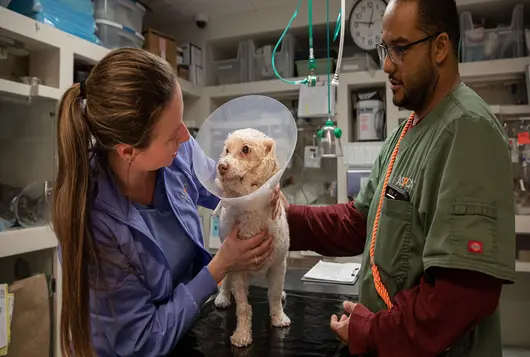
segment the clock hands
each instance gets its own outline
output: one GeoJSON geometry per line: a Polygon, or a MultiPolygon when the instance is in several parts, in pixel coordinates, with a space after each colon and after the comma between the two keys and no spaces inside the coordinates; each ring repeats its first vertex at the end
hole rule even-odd
{"type": "Polygon", "coordinates": [[[374,24],[372,20],[373,18],[373,16],[374,10],[372,6],[371,16],[370,14],[370,20],[368,21],[355,21],[354,24],[361,24],[368,25],[368,28],[370,28],[370,26],[374,24]]]}

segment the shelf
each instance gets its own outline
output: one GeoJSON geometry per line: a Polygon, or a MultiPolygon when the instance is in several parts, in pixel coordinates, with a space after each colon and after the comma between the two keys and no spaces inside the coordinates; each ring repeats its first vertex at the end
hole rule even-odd
{"type": "Polygon", "coordinates": [[[5,8],[0,7],[0,36],[2,36],[22,42],[29,51],[39,51],[53,49],[62,49],[67,50],[92,63],[95,63],[105,56],[109,51],[108,49],[57,29],[5,8]]]}
{"type": "Polygon", "coordinates": [[[530,65],[530,57],[520,57],[522,58],[499,59],[500,60],[483,61],[460,63],[459,70],[463,81],[468,83],[481,82],[503,81],[523,79],[526,66],[530,65]]]}
{"type": "Polygon", "coordinates": [[[523,348],[507,347],[503,347],[503,357],[530,357],[530,348],[523,348]]]}
{"type": "MultiPolygon", "coordinates": [[[[530,105],[491,105],[490,107],[492,111],[495,115],[518,116],[526,115],[530,115],[530,105]]],[[[411,112],[412,111],[402,109],[398,111],[398,118],[400,119],[404,118],[408,118],[411,112]]]]}
{"type": "MultiPolygon", "coordinates": [[[[273,79],[269,80],[205,87],[204,94],[214,99],[229,99],[241,96],[253,94],[260,95],[266,95],[279,98],[296,97],[299,92],[299,86],[287,83],[279,79],[273,79]]],[[[347,72],[341,73],[339,79],[340,85],[346,85],[351,89],[355,89],[374,86],[383,87],[388,77],[382,70],[372,72],[363,71],[359,72],[347,72]]],[[[294,81],[299,80],[304,78],[292,78],[288,80],[294,81]]],[[[324,80],[328,76],[319,76],[319,80],[324,80]]]]}
{"type": "Polygon", "coordinates": [[[18,97],[22,97],[26,98],[33,97],[37,97],[55,100],[59,100],[63,92],[57,88],[53,88],[48,86],[42,85],[32,86],[18,82],[0,79],[0,96],[6,96],[15,98],[18,97]]]}
{"type": "MultiPolygon", "coordinates": [[[[497,81],[519,79],[524,79],[525,66],[530,65],[530,57],[522,57],[524,58],[505,59],[489,61],[462,63],[460,65],[460,71],[462,79],[466,82],[497,81]]],[[[278,79],[206,87],[203,93],[214,99],[228,99],[251,94],[256,94],[267,95],[275,97],[286,97],[298,95],[298,86],[286,83],[278,79]]],[[[345,72],[340,74],[340,85],[346,85],[351,89],[363,88],[372,86],[376,87],[385,86],[389,76],[381,70],[371,73],[366,71],[358,72],[345,72]]],[[[526,106],[510,106],[515,110],[513,114],[519,114],[518,110],[527,111],[530,107],[526,106]]],[[[302,78],[295,78],[291,80],[298,80],[302,78]]]]}
{"type": "MultiPolygon", "coordinates": [[[[205,87],[203,92],[212,99],[229,99],[241,96],[254,94],[256,95],[281,96],[285,97],[298,95],[299,90],[299,86],[286,83],[280,80],[264,80],[266,81],[261,81],[240,83],[205,87]]],[[[298,80],[297,79],[290,79],[292,80],[298,80]]]]}
{"type": "Polygon", "coordinates": [[[516,269],[515,267],[516,272],[530,273],[530,262],[516,261],[516,269]]]}
{"type": "Polygon", "coordinates": [[[530,215],[516,215],[515,218],[515,229],[517,234],[530,234],[530,215]]]}
{"type": "Polygon", "coordinates": [[[57,247],[57,240],[51,228],[47,225],[33,228],[23,228],[4,231],[0,233],[0,258],[36,251],[55,248],[57,247]]]}
{"type": "Polygon", "coordinates": [[[182,78],[178,78],[178,81],[184,98],[190,98],[197,99],[201,97],[202,95],[202,88],[182,78]]]}
{"type": "Polygon", "coordinates": [[[515,116],[522,115],[530,115],[530,105],[491,105],[490,107],[494,114],[499,115],[511,115],[515,116]]]}

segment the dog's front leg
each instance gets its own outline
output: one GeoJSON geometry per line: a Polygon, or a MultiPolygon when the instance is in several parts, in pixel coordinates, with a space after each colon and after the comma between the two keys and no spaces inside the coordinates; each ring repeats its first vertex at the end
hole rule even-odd
{"type": "Polygon", "coordinates": [[[218,294],[215,299],[214,302],[215,307],[216,307],[221,309],[229,307],[231,302],[230,299],[231,298],[230,291],[230,280],[228,276],[223,279],[223,280],[220,287],[219,286],[219,290],[218,294]]]}
{"type": "Polygon", "coordinates": [[[271,266],[268,270],[266,275],[268,286],[268,297],[270,309],[271,320],[274,327],[284,327],[289,326],[291,322],[288,316],[284,312],[282,302],[282,298],[284,298],[284,284],[286,269],[286,259],[284,258],[279,262],[271,266]]]}
{"type": "Polygon", "coordinates": [[[237,327],[230,339],[233,345],[239,347],[243,347],[252,343],[252,308],[248,301],[248,280],[246,273],[231,273],[230,276],[232,292],[236,303],[236,307],[237,327]]]}

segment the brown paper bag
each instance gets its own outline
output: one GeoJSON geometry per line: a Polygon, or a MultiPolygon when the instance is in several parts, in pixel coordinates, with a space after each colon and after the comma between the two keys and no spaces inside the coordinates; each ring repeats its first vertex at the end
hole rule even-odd
{"type": "Polygon", "coordinates": [[[51,328],[50,319],[50,304],[49,291],[46,277],[43,273],[32,277],[14,282],[10,287],[10,290],[15,296],[13,315],[11,326],[11,341],[8,351],[7,357],[50,357],[51,328]]]}

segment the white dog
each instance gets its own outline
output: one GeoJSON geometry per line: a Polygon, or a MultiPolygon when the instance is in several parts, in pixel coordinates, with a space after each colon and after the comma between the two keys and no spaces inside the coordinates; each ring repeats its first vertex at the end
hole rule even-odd
{"type": "MultiPolygon", "coordinates": [[[[267,280],[269,305],[272,325],[276,327],[285,327],[290,325],[290,320],[283,311],[282,300],[285,296],[283,291],[289,244],[289,230],[285,212],[283,206],[279,204],[277,217],[273,219],[273,208],[268,205],[255,211],[241,211],[235,206],[221,207],[219,222],[220,235],[223,240],[230,231],[236,219],[239,225],[239,239],[247,239],[266,229],[273,240],[274,250],[269,259],[258,273],[265,274],[267,280]]],[[[218,163],[216,182],[223,191],[226,197],[240,197],[254,192],[279,171],[275,150],[275,141],[259,131],[252,129],[244,129],[235,131],[226,139],[222,153],[218,163]]],[[[247,298],[250,272],[229,273],[222,284],[218,295],[215,300],[215,307],[222,308],[229,306],[232,292],[236,303],[237,327],[231,338],[231,343],[238,347],[243,347],[252,343],[252,310],[247,298]]]]}

